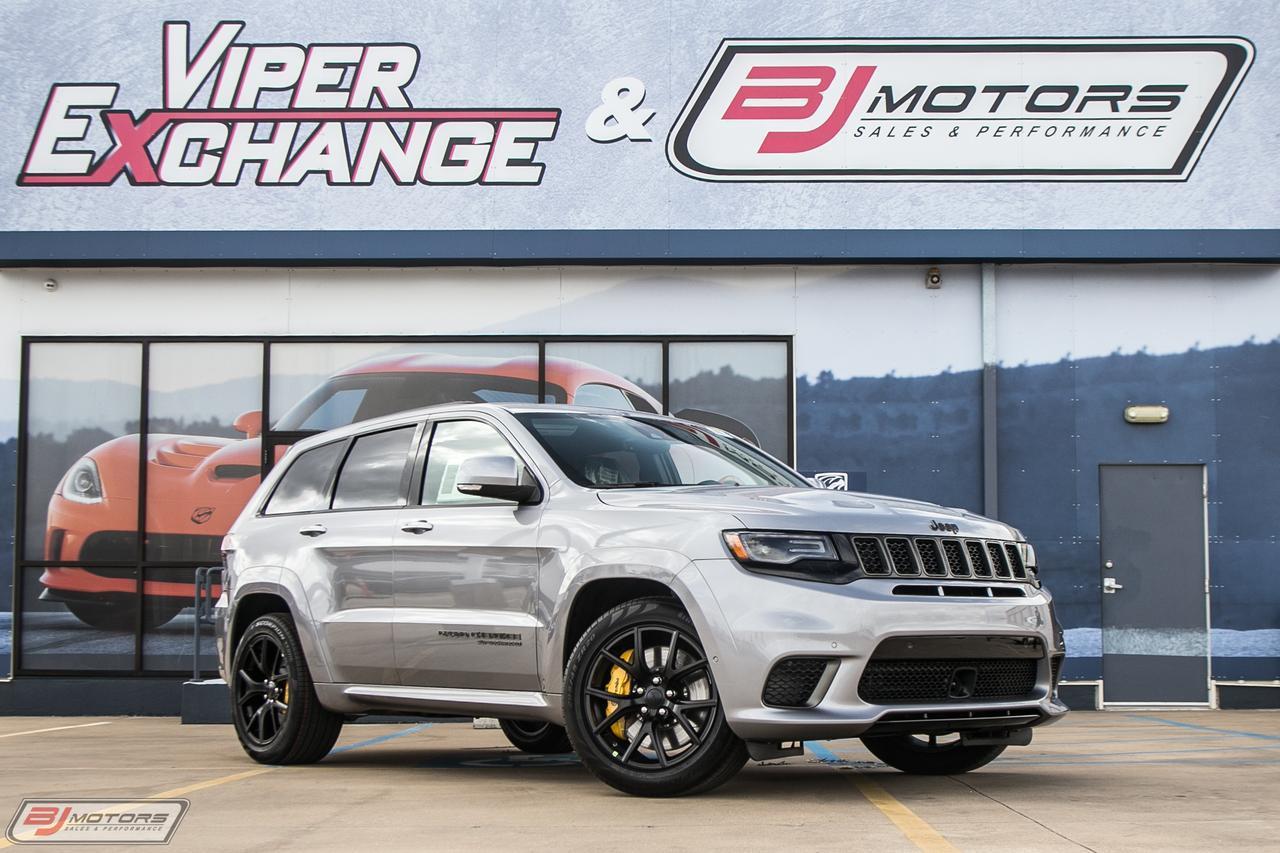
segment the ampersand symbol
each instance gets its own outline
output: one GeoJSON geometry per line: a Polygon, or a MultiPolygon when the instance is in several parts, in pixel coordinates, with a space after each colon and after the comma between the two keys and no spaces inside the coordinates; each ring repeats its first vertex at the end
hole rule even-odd
{"type": "Polygon", "coordinates": [[[608,82],[601,91],[602,104],[591,113],[584,129],[591,140],[602,143],[610,143],[626,138],[633,141],[651,141],[652,137],[643,126],[656,114],[654,110],[641,107],[645,97],[645,86],[639,79],[632,77],[619,77],[608,82]]]}

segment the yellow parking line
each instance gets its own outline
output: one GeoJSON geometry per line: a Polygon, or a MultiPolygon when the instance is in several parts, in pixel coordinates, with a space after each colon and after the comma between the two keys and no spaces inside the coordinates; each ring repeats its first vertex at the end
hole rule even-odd
{"type": "MultiPolygon", "coordinates": [[[[893,823],[908,840],[921,850],[930,853],[938,851],[956,851],[955,847],[936,830],[878,784],[863,774],[850,774],[855,784],[864,797],[893,823]]],[[[851,766],[848,762],[819,742],[810,741],[805,744],[806,749],[825,764],[851,766]]]]}
{"type": "Polygon", "coordinates": [[[854,776],[855,784],[866,799],[898,827],[904,836],[921,850],[930,853],[945,851],[956,851],[957,849],[929,824],[876,783],[862,776],[854,776]]]}
{"type": "Polygon", "coordinates": [[[64,730],[100,726],[109,724],[113,721],[99,721],[95,722],[53,727],[4,734],[0,734],[0,738],[6,738],[44,733],[64,730]]]}
{"type": "Polygon", "coordinates": [[[240,780],[249,778],[273,771],[277,767],[262,767],[192,784],[164,791],[150,795],[149,799],[168,799],[182,797],[193,792],[240,780]]]}

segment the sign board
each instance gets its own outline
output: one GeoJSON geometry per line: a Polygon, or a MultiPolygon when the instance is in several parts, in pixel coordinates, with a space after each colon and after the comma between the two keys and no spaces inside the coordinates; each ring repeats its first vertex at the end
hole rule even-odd
{"type": "Polygon", "coordinates": [[[150,3],[69,1],[57,9],[77,27],[50,27],[40,4],[8,3],[0,12],[13,84],[0,110],[7,132],[0,147],[0,263],[283,260],[644,260],[1002,258],[1280,257],[1280,178],[1270,166],[1270,117],[1280,112],[1280,82],[1268,52],[1280,39],[1280,23],[1264,6],[1220,8],[1188,0],[1159,7],[1129,1],[1093,17],[1087,8],[1032,8],[1006,0],[963,11],[942,3],[869,10],[827,0],[792,3],[788,17],[727,2],[543,4],[510,26],[504,4],[477,1],[416,7],[413,16],[389,0],[253,7],[213,0],[186,19],[167,17],[150,3]]]}

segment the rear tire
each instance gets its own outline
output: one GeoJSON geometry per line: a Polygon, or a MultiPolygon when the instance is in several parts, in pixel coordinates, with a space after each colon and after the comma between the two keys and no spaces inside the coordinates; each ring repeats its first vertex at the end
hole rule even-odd
{"type": "Polygon", "coordinates": [[[566,729],[577,756],[594,776],[618,790],[639,796],[668,797],[708,791],[726,782],[739,771],[748,758],[745,744],[728,727],[707,657],[688,614],[668,598],[643,598],[621,604],[605,613],[588,628],[572,652],[566,672],[564,702],[566,729]]]}
{"type": "Polygon", "coordinates": [[[896,735],[862,738],[863,744],[875,756],[886,764],[905,773],[919,775],[950,775],[968,772],[986,765],[999,756],[1005,749],[1004,745],[984,746],[966,746],[957,741],[946,743],[932,743],[926,735],[896,735]]]}
{"type": "Polygon", "coordinates": [[[564,728],[550,723],[522,720],[511,720],[503,719],[498,721],[504,734],[512,745],[524,752],[532,754],[561,754],[573,752],[573,747],[564,728]]]}
{"type": "Polygon", "coordinates": [[[232,719],[242,746],[249,756],[260,763],[278,765],[315,763],[328,754],[341,731],[343,718],[320,706],[302,651],[291,621],[284,614],[274,613],[259,618],[250,624],[239,640],[231,669],[232,719]]]}

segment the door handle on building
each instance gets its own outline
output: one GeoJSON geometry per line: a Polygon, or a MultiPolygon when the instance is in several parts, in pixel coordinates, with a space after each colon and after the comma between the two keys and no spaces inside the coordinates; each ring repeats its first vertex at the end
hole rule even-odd
{"type": "Polygon", "coordinates": [[[1103,593],[1110,594],[1114,594],[1116,591],[1124,588],[1122,584],[1117,583],[1115,578],[1109,577],[1104,577],[1102,587],[1103,593]]]}
{"type": "Polygon", "coordinates": [[[326,533],[328,528],[321,524],[314,524],[300,528],[299,533],[302,535],[310,537],[317,537],[326,533]]]}
{"type": "Polygon", "coordinates": [[[422,534],[433,530],[433,524],[425,520],[417,520],[404,523],[400,529],[404,532],[416,534],[422,534]]]}

